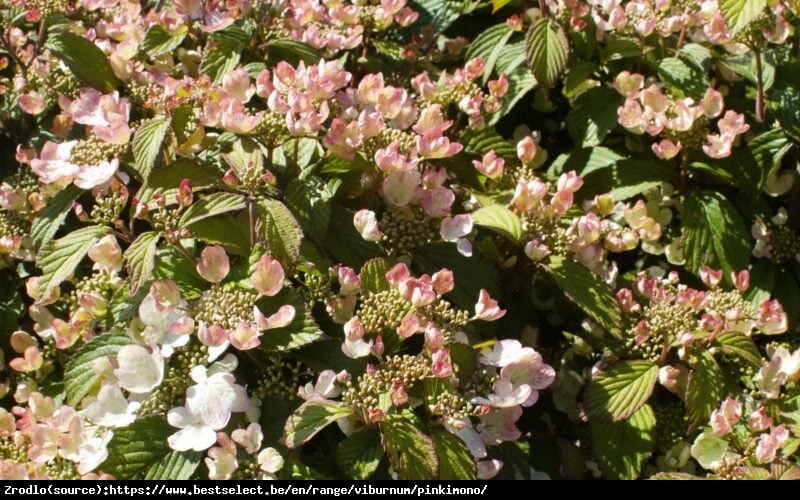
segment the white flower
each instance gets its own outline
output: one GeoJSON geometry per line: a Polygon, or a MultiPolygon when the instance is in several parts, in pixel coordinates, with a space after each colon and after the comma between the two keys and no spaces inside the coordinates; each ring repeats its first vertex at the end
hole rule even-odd
{"type": "Polygon", "coordinates": [[[91,403],[84,411],[86,418],[96,424],[105,427],[126,427],[136,420],[135,412],[142,403],[136,402],[128,402],[119,387],[113,384],[104,383],[97,396],[97,400],[91,403]]]}
{"type": "Polygon", "coordinates": [[[325,400],[336,397],[341,393],[341,389],[336,385],[337,379],[336,373],[332,370],[326,370],[321,372],[315,384],[308,383],[303,387],[299,388],[298,395],[303,399],[308,401],[315,400],[325,400]]]}
{"type": "Polygon", "coordinates": [[[194,324],[191,318],[182,310],[171,308],[159,308],[156,298],[152,293],[146,296],[139,307],[139,317],[145,328],[138,334],[144,341],[151,344],[155,343],[160,345],[164,357],[171,356],[175,348],[185,346],[190,340],[190,334],[193,330],[194,324]]]}
{"type": "Polygon", "coordinates": [[[261,426],[257,423],[252,423],[245,429],[237,429],[232,432],[231,436],[233,441],[244,447],[247,453],[252,454],[256,452],[260,448],[263,438],[263,434],[261,430],[261,426]]]}
{"type": "Polygon", "coordinates": [[[117,360],[119,367],[114,372],[122,388],[136,394],[148,393],[160,385],[163,379],[164,367],[163,358],[158,348],[154,346],[152,353],[142,346],[134,344],[122,347],[117,354],[117,360]]]}
{"type": "Polygon", "coordinates": [[[284,465],[284,460],[277,450],[270,447],[264,449],[258,454],[257,461],[262,471],[266,473],[264,478],[274,479],[276,476],[272,475],[282,469],[284,465]]]}
{"type": "Polygon", "coordinates": [[[214,365],[209,371],[203,365],[192,368],[191,377],[197,384],[187,389],[186,409],[193,414],[200,416],[202,422],[215,430],[221,429],[227,425],[232,412],[243,412],[249,409],[249,400],[243,386],[236,384],[235,376],[214,365]]]}
{"type": "Polygon", "coordinates": [[[197,451],[204,451],[216,442],[216,431],[203,423],[200,416],[191,413],[184,407],[170,409],[167,415],[167,419],[170,425],[180,428],[181,430],[167,438],[170,448],[176,451],[186,451],[190,449],[197,451]]]}

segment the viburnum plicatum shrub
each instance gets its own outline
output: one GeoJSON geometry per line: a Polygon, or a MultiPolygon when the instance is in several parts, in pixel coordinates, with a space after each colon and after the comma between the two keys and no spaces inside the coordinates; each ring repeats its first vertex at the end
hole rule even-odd
{"type": "Polygon", "coordinates": [[[799,2],[792,0],[521,0],[297,0],[252,1],[0,0],[0,442],[0,478],[238,479],[339,478],[463,479],[516,478],[799,478],[796,450],[800,444],[800,186],[795,182],[800,134],[799,2]]]}

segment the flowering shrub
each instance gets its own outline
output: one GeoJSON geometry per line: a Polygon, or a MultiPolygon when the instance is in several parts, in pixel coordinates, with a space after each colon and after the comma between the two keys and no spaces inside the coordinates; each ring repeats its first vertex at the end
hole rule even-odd
{"type": "Polygon", "coordinates": [[[338,0],[258,1],[0,0],[0,400],[0,478],[210,479],[339,478],[467,479],[512,478],[799,478],[800,242],[795,179],[800,133],[796,26],[800,5],[792,0],[540,0],[535,8],[516,0],[338,0]]]}

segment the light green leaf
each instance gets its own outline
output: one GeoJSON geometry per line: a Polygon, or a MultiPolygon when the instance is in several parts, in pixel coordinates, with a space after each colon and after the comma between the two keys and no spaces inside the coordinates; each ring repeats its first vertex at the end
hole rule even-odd
{"type": "Polygon", "coordinates": [[[704,265],[723,269],[727,278],[731,272],[746,268],[749,262],[751,249],[748,228],[735,206],[728,201],[720,193],[708,191],[694,192],[687,196],[683,209],[684,238],[684,252],[688,268],[695,272],[704,265]]]}
{"type": "Polygon", "coordinates": [[[155,262],[156,251],[160,236],[160,233],[156,231],[149,231],[140,234],[124,253],[124,258],[127,263],[129,281],[131,282],[131,293],[135,295],[145,283],[152,278],[155,262]]]}
{"type": "Polygon", "coordinates": [[[58,286],[66,279],[72,276],[75,270],[86,254],[90,246],[103,236],[111,232],[108,227],[95,225],[79,229],[55,241],[51,241],[40,250],[38,264],[43,272],[39,285],[42,297],[48,297],[54,288],[58,286]]]}
{"type": "Polygon", "coordinates": [[[146,468],[143,479],[148,480],[185,480],[190,479],[200,464],[202,457],[202,453],[193,451],[181,452],[172,451],[164,456],[159,460],[146,468]]]}
{"type": "Polygon", "coordinates": [[[223,192],[217,192],[209,195],[194,202],[182,215],[179,222],[179,227],[189,227],[205,219],[231,212],[242,210],[246,207],[246,201],[244,196],[235,193],[223,192]]]}
{"type": "Polygon", "coordinates": [[[661,60],[658,66],[658,73],[662,80],[671,87],[672,92],[680,96],[691,97],[697,102],[701,100],[709,86],[709,82],[706,74],[694,66],[688,64],[679,58],[673,57],[669,57],[661,60]]]}
{"type": "Polygon", "coordinates": [[[561,289],[580,307],[601,326],[614,335],[618,337],[621,320],[619,308],[616,299],[609,288],[600,279],[579,263],[567,259],[551,257],[548,268],[561,289]]]}
{"type": "Polygon", "coordinates": [[[411,414],[406,415],[394,414],[389,414],[381,425],[381,430],[386,450],[391,464],[402,480],[418,480],[433,479],[437,477],[438,463],[433,443],[430,437],[419,431],[417,418],[411,414]]]}
{"type": "Polygon", "coordinates": [[[173,52],[176,48],[180,46],[185,37],[188,32],[188,27],[184,25],[179,26],[172,34],[160,25],[156,24],[148,30],[142,42],[141,49],[145,51],[149,56],[154,57],[173,52]]]}
{"type": "Polygon", "coordinates": [[[624,361],[615,364],[605,371],[596,376],[588,385],[584,397],[584,408],[592,421],[605,422],[612,421],[616,422],[627,419],[641,408],[651,396],[658,378],[658,365],[645,361],[624,361]]]}
{"type": "Polygon", "coordinates": [[[756,345],[751,338],[743,334],[736,332],[721,335],[714,340],[714,344],[724,353],[738,356],[752,365],[757,367],[762,364],[762,357],[756,345]]]}
{"type": "Polygon", "coordinates": [[[549,88],[553,87],[566,67],[569,55],[569,43],[562,27],[556,21],[545,17],[538,20],[532,25],[526,36],[526,57],[528,66],[539,83],[544,87],[549,88]]]}
{"type": "Polygon", "coordinates": [[[160,116],[147,121],[137,128],[133,138],[132,145],[134,160],[133,166],[137,173],[145,180],[149,178],[161,149],[163,143],[170,125],[170,121],[168,117],[160,116]]]}
{"type": "MultiPolygon", "coordinates": [[[[741,76],[754,85],[757,84],[758,78],[756,56],[751,50],[744,54],[727,56],[719,60],[720,65],[741,76]]],[[[761,53],[762,76],[761,74],[763,89],[765,92],[773,87],[775,79],[776,67],[770,62],[774,62],[773,58],[767,57],[767,53],[761,53]]]]}
{"type": "Polygon", "coordinates": [[[691,448],[691,455],[700,465],[706,469],[715,469],[719,467],[728,451],[728,442],[721,438],[717,437],[710,433],[705,432],[697,436],[691,448]]]}
{"type": "Polygon", "coordinates": [[[692,368],[689,374],[685,400],[687,411],[687,416],[692,423],[700,425],[706,423],[714,409],[718,407],[728,392],[721,374],[721,369],[710,352],[705,351],[693,359],[692,368]]]}
{"type": "Polygon", "coordinates": [[[93,367],[95,361],[106,356],[115,356],[121,347],[132,343],[131,339],[124,335],[111,335],[107,334],[96,337],[80,347],[78,351],[70,358],[65,367],[64,380],[67,402],[70,406],[77,406],[83,398],[90,394],[94,389],[99,388],[103,375],[95,371],[93,367]]]}
{"type": "Polygon", "coordinates": [[[58,230],[60,226],[70,212],[74,202],[84,191],[73,185],[69,185],[57,193],[48,203],[45,209],[39,213],[34,221],[31,231],[31,237],[35,248],[39,248],[51,240],[58,230]]]}
{"type": "Polygon", "coordinates": [[[151,173],[147,183],[143,184],[135,197],[140,201],[146,203],[152,209],[158,207],[153,200],[153,194],[160,193],[165,196],[167,205],[173,205],[177,203],[176,197],[180,183],[184,179],[190,179],[194,193],[208,189],[221,177],[222,173],[211,166],[191,160],[182,158],[169,165],[158,168],[151,173]]]}
{"type": "Polygon", "coordinates": [[[465,58],[467,61],[476,57],[482,57],[484,61],[483,85],[487,82],[491,76],[497,59],[504,49],[506,44],[514,33],[506,23],[500,23],[489,28],[480,34],[469,44],[465,58]]]}
{"type": "Polygon", "coordinates": [[[767,5],[767,0],[720,0],[719,5],[719,9],[723,15],[729,30],[734,35],[738,33],[761,14],[767,5]]]}
{"type": "Polygon", "coordinates": [[[498,205],[491,205],[479,209],[472,213],[472,221],[477,225],[488,229],[503,236],[516,244],[521,244],[523,234],[521,224],[518,216],[510,210],[504,206],[498,205]]]}
{"type": "Polygon", "coordinates": [[[46,47],[63,61],[73,74],[84,83],[106,93],[114,92],[119,83],[107,58],[101,49],[91,41],[79,35],[69,32],[52,33],[47,39],[46,47]]]}
{"type": "MultiPolygon", "coordinates": [[[[497,75],[504,74],[509,75],[521,66],[525,65],[526,61],[525,44],[525,40],[521,40],[517,42],[507,44],[504,50],[499,54],[495,65],[497,75]]],[[[528,71],[532,78],[535,81],[532,74],[528,71]]],[[[506,95],[506,98],[510,96],[506,95]]]]}
{"type": "Polygon", "coordinates": [[[352,415],[352,409],[339,403],[327,401],[329,402],[307,402],[303,404],[288,418],[284,428],[284,444],[289,448],[295,448],[308,441],[329,424],[352,415]]]}
{"type": "Polygon", "coordinates": [[[440,469],[438,479],[445,480],[468,480],[476,478],[476,465],[472,456],[462,440],[442,428],[436,428],[432,430],[431,436],[438,459],[440,469]]]}
{"type": "Polygon", "coordinates": [[[471,153],[478,156],[482,156],[488,152],[493,151],[499,156],[506,160],[506,164],[511,163],[518,163],[515,146],[496,132],[492,127],[484,127],[480,129],[467,129],[460,135],[459,140],[467,153],[471,153]]]}
{"type": "Polygon", "coordinates": [[[214,44],[208,44],[203,56],[199,70],[199,74],[207,74],[212,79],[212,83],[219,84],[224,76],[236,68],[241,58],[241,53],[249,39],[249,36],[236,26],[231,26],[220,32],[215,32],[212,37],[214,44]]]}
{"type": "Polygon", "coordinates": [[[390,270],[390,266],[387,260],[381,256],[367,261],[361,269],[360,276],[362,290],[367,293],[372,294],[390,290],[390,285],[386,277],[386,273],[390,270]]]}
{"type": "Polygon", "coordinates": [[[357,480],[366,480],[376,471],[384,455],[381,447],[380,434],[377,430],[368,428],[350,435],[340,442],[337,448],[337,460],[339,467],[347,478],[357,480]]]}
{"type": "Polygon", "coordinates": [[[262,234],[265,238],[268,253],[274,258],[281,262],[284,269],[292,269],[300,254],[301,241],[303,237],[303,231],[290,211],[284,204],[276,200],[265,199],[259,201],[258,205],[262,224],[262,234]]]}
{"type": "Polygon", "coordinates": [[[293,179],[287,184],[285,196],[288,206],[299,221],[306,234],[315,242],[320,245],[324,245],[331,214],[331,201],[334,195],[331,186],[318,177],[310,176],[303,180],[293,179]]]}
{"type": "Polygon", "coordinates": [[[126,428],[115,429],[113,437],[108,444],[108,457],[98,469],[119,478],[134,479],[140,478],[149,468],[154,466],[172,452],[167,443],[167,437],[178,430],[170,426],[162,416],[139,419],[126,428]]]}
{"type": "Polygon", "coordinates": [[[633,415],[627,420],[611,423],[599,423],[590,425],[590,433],[595,457],[600,468],[606,478],[611,479],[635,479],[639,477],[646,461],[649,459],[655,446],[655,433],[656,421],[654,413],[649,405],[644,405],[633,415]]]}

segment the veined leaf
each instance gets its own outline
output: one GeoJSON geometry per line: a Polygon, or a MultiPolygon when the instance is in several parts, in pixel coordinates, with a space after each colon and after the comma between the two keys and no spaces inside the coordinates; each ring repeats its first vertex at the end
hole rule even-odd
{"type": "Polygon", "coordinates": [[[719,4],[719,8],[724,17],[729,30],[734,35],[738,33],[752,21],[759,16],[767,5],[767,0],[720,0],[719,4]]]}
{"type": "Polygon", "coordinates": [[[154,166],[167,132],[169,129],[170,121],[168,117],[161,116],[152,119],[139,126],[134,134],[132,145],[134,160],[134,167],[144,181],[148,179],[154,166]]]}
{"type": "Polygon", "coordinates": [[[48,297],[54,288],[71,276],[88,251],[89,247],[103,236],[111,232],[108,227],[95,225],[79,229],[55,241],[51,241],[41,249],[38,263],[43,272],[39,285],[42,297],[48,297]]]}
{"type": "Polygon", "coordinates": [[[214,167],[191,160],[181,158],[169,165],[155,169],[150,176],[147,183],[143,184],[135,197],[140,201],[148,204],[151,209],[158,207],[153,200],[153,194],[160,193],[165,195],[167,206],[177,204],[176,196],[182,179],[189,179],[192,184],[192,189],[194,193],[205,190],[213,186],[223,173],[217,171],[214,167]]]}
{"type": "Polygon", "coordinates": [[[508,81],[509,85],[507,94],[503,100],[500,109],[492,115],[488,121],[489,125],[494,125],[503,117],[523,98],[532,90],[536,87],[538,81],[530,70],[524,66],[520,66],[508,74],[508,81]]]}
{"type": "Polygon", "coordinates": [[[377,430],[368,428],[350,435],[340,442],[337,448],[337,461],[340,468],[348,478],[356,480],[364,480],[369,478],[377,469],[384,455],[381,447],[380,434],[377,430]]]}
{"type": "Polygon", "coordinates": [[[575,100],[574,109],[567,114],[566,121],[568,130],[574,141],[583,147],[596,146],[602,142],[606,135],[616,127],[618,118],[617,109],[623,98],[615,91],[606,87],[601,86],[592,88],[583,93],[575,100]]]}
{"type": "Polygon", "coordinates": [[[439,479],[444,480],[467,480],[476,478],[476,465],[472,456],[462,440],[449,432],[442,428],[437,428],[432,431],[431,435],[439,464],[439,479]]]}
{"type": "Polygon", "coordinates": [[[689,375],[685,398],[687,411],[687,415],[692,423],[699,424],[706,423],[713,410],[721,403],[727,393],[727,389],[721,375],[721,369],[711,353],[705,351],[693,359],[693,365],[689,375]]]}
{"type": "Polygon", "coordinates": [[[146,282],[152,278],[155,263],[155,259],[160,233],[156,231],[149,231],[140,234],[125,252],[124,257],[127,263],[129,278],[131,285],[131,291],[134,295],[146,282]]]}
{"type": "Polygon", "coordinates": [[[419,430],[416,424],[416,418],[412,415],[389,414],[381,425],[381,430],[386,450],[393,468],[397,471],[401,479],[408,480],[418,480],[433,479],[437,477],[438,463],[433,443],[430,437],[419,430]]]}
{"type": "Polygon", "coordinates": [[[751,338],[743,334],[737,332],[722,334],[714,340],[714,344],[718,346],[723,353],[735,355],[754,366],[759,367],[762,363],[762,357],[756,345],[751,338]]]}
{"type": "Polygon", "coordinates": [[[297,409],[288,419],[284,428],[284,437],[285,445],[289,448],[296,448],[312,438],[326,426],[338,420],[352,415],[352,409],[335,402],[306,402],[297,409]]]}
{"type": "Polygon", "coordinates": [[[108,459],[98,468],[117,477],[132,478],[140,478],[149,468],[154,466],[172,452],[167,442],[167,438],[177,430],[168,424],[163,416],[156,416],[136,420],[128,427],[115,430],[113,437],[108,444],[108,459]]]}
{"type": "Polygon", "coordinates": [[[506,44],[514,33],[506,23],[500,23],[489,28],[477,36],[468,47],[465,59],[468,60],[478,57],[482,57],[484,61],[484,66],[483,83],[485,84],[490,78],[496,63],[498,57],[504,49],[506,44]]]}
{"type": "Polygon", "coordinates": [[[61,59],[75,76],[83,82],[105,93],[113,92],[117,87],[119,83],[107,58],[101,49],[91,41],[79,35],[69,32],[52,33],[48,38],[46,44],[47,48],[61,59]]]}
{"type": "Polygon", "coordinates": [[[320,58],[319,52],[313,47],[305,43],[289,39],[276,39],[269,42],[268,47],[268,53],[271,58],[277,61],[286,61],[295,67],[301,60],[308,65],[317,63],[320,58]]]}
{"type": "Polygon", "coordinates": [[[684,253],[689,269],[695,272],[705,264],[715,268],[722,268],[726,277],[733,271],[738,271],[747,267],[750,257],[749,231],[737,209],[719,193],[707,191],[691,193],[687,196],[683,211],[684,235],[684,253]]]}
{"type": "Polygon", "coordinates": [[[592,421],[620,421],[628,418],[639,410],[647,401],[651,395],[658,379],[658,365],[645,361],[627,361],[617,363],[594,378],[587,387],[584,398],[584,408],[592,421]]]}
{"type": "Polygon", "coordinates": [[[141,48],[151,57],[156,57],[168,53],[179,47],[188,32],[188,27],[185,25],[179,26],[173,34],[160,25],[156,24],[148,30],[142,42],[141,48]]]}
{"type": "Polygon", "coordinates": [[[548,88],[553,87],[566,67],[569,54],[569,43],[562,27],[554,20],[547,18],[540,18],[531,27],[526,36],[526,56],[528,65],[536,79],[542,86],[548,88]]]}
{"type": "Polygon", "coordinates": [[[69,185],[57,193],[48,203],[46,208],[36,217],[31,230],[31,236],[33,240],[34,247],[38,249],[52,239],[67,216],[72,208],[74,202],[84,191],[73,185],[69,185]]]}
{"type": "Polygon", "coordinates": [[[107,356],[115,356],[121,347],[133,343],[127,335],[113,335],[107,334],[96,337],[80,347],[78,351],[70,358],[66,365],[64,375],[64,382],[67,399],[67,403],[72,406],[77,406],[83,398],[90,394],[95,388],[99,388],[103,375],[95,371],[94,364],[97,359],[107,356]]]}
{"type": "Polygon", "coordinates": [[[519,217],[506,207],[499,205],[490,205],[479,209],[472,213],[473,222],[477,225],[488,229],[505,237],[516,244],[521,244],[523,233],[519,217]]]}
{"type": "Polygon", "coordinates": [[[216,192],[194,202],[182,215],[179,224],[182,227],[188,227],[198,222],[208,218],[227,213],[241,210],[246,207],[246,200],[242,195],[234,193],[222,192],[216,192]]]}
{"type": "Polygon", "coordinates": [[[389,291],[390,285],[385,275],[389,271],[390,266],[386,259],[382,257],[378,257],[367,261],[361,269],[360,276],[362,289],[368,293],[378,293],[382,291],[389,291]]]}
{"type": "Polygon", "coordinates": [[[203,456],[201,453],[192,451],[182,452],[172,451],[164,456],[159,460],[146,468],[143,479],[148,480],[185,480],[190,479],[199,465],[203,456]]]}
{"type": "Polygon", "coordinates": [[[618,336],[621,319],[617,301],[609,288],[601,280],[580,264],[567,259],[551,257],[548,268],[561,289],[580,307],[601,326],[614,335],[618,336]]]}
{"type": "Polygon", "coordinates": [[[650,457],[655,446],[655,433],[656,421],[654,413],[649,405],[644,405],[628,419],[620,422],[590,424],[590,432],[595,456],[604,476],[610,479],[635,479],[639,477],[646,461],[650,457]]]}
{"type": "Polygon", "coordinates": [[[708,79],[705,73],[696,68],[675,57],[669,57],[661,60],[658,66],[658,71],[659,75],[664,82],[671,86],[673,91],[684,96],[693,98],[698,103],[703,97],[709,85],[708,79]]]}
{"type": "Polygon", "coordinates": [[[258,207],[262,216],[262,233],[266,241],[268,252],[281,263],[284,269],[292,269],[300,254],[300,245],[303,238],[303,231],[290,211],[284,204],[276,200],[265,199],[259,201],[258,207]]]}

